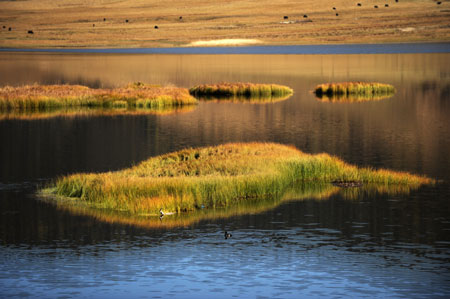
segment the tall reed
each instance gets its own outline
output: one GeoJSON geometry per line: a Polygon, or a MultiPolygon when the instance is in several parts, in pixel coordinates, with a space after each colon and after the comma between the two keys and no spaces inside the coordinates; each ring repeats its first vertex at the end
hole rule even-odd
{"type": "Polygon", "coordinates": [[[183,88],[169,87],[163,87],[140,83],[130,84],[122,88],[104,89],[92,89],[85,86],[75,85],[32,85],[16,87],[12,87],[8,86],[0,88],[0,111],[11,110],[44,110],[49,108],[74,107],[133,108],[149,108],[153,109],[173,106],[192,105],[197,103],[197,100],[190,95],[188,90],[183,88]]]}
{"type": "Polygon", "coordinates": [[[134,213],[157,213],[160,208],[173,212],[194,210],[200,207],[214,207],[227,206],[237,201],[279,196],[284,193],[289,186],[296,182],[331,182],[337,180],[347,180],[384,185],[404,185],[417,186],[427,183],[433,183],[431,179],[406,173],[357,167],[345,163],[339,159],[326,154],[310,155],[302,152],[293,147],[270,143],[234,143],[217,146],[184,150],[151,158],[131,168],[119,171],[96,174],[76,174],[59,178],[46,192],[61,197],[76,198],[96,207],[128,211],[134,213]]]}
{"type": "Polygon", "coordinates": [[[320,98],[325,97],[337,99],[356,98],[368,100],[371,99],[376,99],[385,96],[389,96],[395,94],[395,89],[392,85],[372,82],[371,83],[363,82],[344,82],[342,83],[331,83],[321,84],[316,86],[315,91],[316,96],[320,98]]]}
{"type": "Polygon", "coordinates": [[[293,91],[290,87],[274,84],[264,84],[242,83],[221,83],[219,84],[206,84],[195,86],[189,90],[190,94],[197,97],[204,97],[227,98],[233,97],[238,98],[256,98],[267,99],[292,95],[293,91]]]}

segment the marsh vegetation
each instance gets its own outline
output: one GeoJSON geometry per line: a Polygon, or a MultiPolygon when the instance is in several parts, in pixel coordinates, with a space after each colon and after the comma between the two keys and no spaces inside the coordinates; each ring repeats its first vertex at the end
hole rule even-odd
{"type": "Polygon", "coordinates": [[[232,143],[218,146],[188,149],[151,158],[133,167],[119,171],[102,173],[82,173],[61,177],[42,192],[60,199],[73,199],[87,204],[92,207],[124,211],[131,213],[158,215],[160,207],[166,211],[178,213],[184,211],[228,206],[240,201],[258,200],[281,196],[294,184],[299,182],[330,183],[334,181],[352,181],[383,186],[396,185],[414,187],[434,182],[428,178],[407,173],[356,167],[348,164],[335,157],[325,154],[312,155],[306,154],[291,146],[269,143],[232,143]]]}
{"type": "Polygon", "coordinates": [[[28,85],[16,87],[7,86],[0,88],[0,111],[17,110],[44,110],[53,108],[72,107],[111,108],[146,109],[163,109],[167,107],[177,107],[185,105],[194,105],[198,101],[190,95],[187,89],[174,87],[164,87],[136,82],[121,88],[105,89],[95,89],[79,85],[28,85]]]}
{"type": "Polygon", "coordinates": [[[207,84],[199,85],[189,89],[191,95],[205,99],[209,99],[239,101],[246,101],[246,100],[258,102],[270,101],[280,99],[284,100],[293,94],[293,90],[286,86],[274,84],[265,84],[243,83],[221,83],[217,84],[207,84]]]}
{"type": "Polygon", "coordinates": [[[385,99],[392,96],[396,90],[392,85],[372,82],[343,82],[341,83],[329,83],[317,85],[314,91],[317,98],[326,101],[332,101],[355,102],[385,99]]]}

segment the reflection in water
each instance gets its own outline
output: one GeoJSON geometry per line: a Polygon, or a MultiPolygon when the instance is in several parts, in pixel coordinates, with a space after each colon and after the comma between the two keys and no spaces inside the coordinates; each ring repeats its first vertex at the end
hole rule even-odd
{"type": "Polygon", "coordinates": [[[95,219],[109,223],[117,223],[137,226],[147,228],[170,228],[184,226],[188,226],[204,220],[214,220],[243,215],[260,213],[274,208],[283,202],[294,198],[297,200],[307,198],[313,198],[318,199],[327,198],[334,193],[338,192],[338,188],[330,184],[301,184],[290,189],[283,195],[271,197],[239,200],[225,208],[207,208],[200,210],[159,217],[155,215],[151,216],[122,213],[112,210],[99,209],[93,208],[88,205],[69,199],[65,201],[58,199],[53,200],[51,197],[42,197],[46,201],[55,204],[57,209],[64,210],[76,215],[84,215],[94,217],[95,219]]]}
{"type": "Polygon", "coordinates": [[[316,99],[319,101],[323,102],[344,103],[362,102],[371,101],[378,101],[391,98],[394,96],[392,95],[324,95],[326,94],[319,96],[316,95],[316,99]]]}
{"type": "Polygon", "coordinates": [[[62,117],[66,118],[79,117],[117,116],[132,115],[146,115],[150,114],[155,115],[166,115],[180,113],[186,113],[195,110],[197,106],[191,105],[186,105],[184,106],[169,106],[158,108],[135,109],[105,108],[85,108],[79,107],[59,108],[40,110],[9,110],[0,112],[0,121],[5,120],[34,120],[51,118],[62,117]]]}
{"type": "Polygon", "coordinates": [[[450,214],[449,209],[450,153],[450,54],[328,55],[221,55],[220,59],[213,55],[95,55],[0,53],[0,85],[79,83],[93,87],[114,87],[137,81],[188,87],[198,84],[226,81],[277,83],[293,87],[294,95],[287,100],[267,105],[249,105],[237,102],[200,102],[193,112],[167,115],[129,115],[85,117],[56,117],[33,120],[3,119],[0,123],[0,183],[10,187],[0,190],[0,290],[1,296],[68,297],[137,296],[148,297],[256,297],[379,297],[448,297],[450,293],[450,214]],[[353,164],[412,172],[443,180],[441,184],[393,194],[353,188],[342,189],[321,200],[310,198],[298,200],[294,194],[247,212],[237,206],[228,215],[226,210],[202,211],[206,216],[176,227],[151,228],[112,217],[113,223],[60,209],[32,196],[34,189],[26,187],[12,190],[12,186],[33,186],[35,182],[77,172],[99,172],[127,168],[147,158],[189,147],[207,146],[240,141],[267,141],[293,145],[307,153],[327,152],[353,164]],[[327,105],[316,101],[310,92],[318,83],[339,81],[382,81],[394,85],[398,91],[390,100],[366,102],[362,105],[327,105]],[[233,234],[232,238],[223,240],[225,229],[233,234]],[[214,218],[214,213],[223,213],[224,217],[214,218]]]}
{"type": "Polygon", "coordinates": [[[260,213],[213,220],[206,219],[184,228],[146,229],[135,226],[104,222],[91,217],[73,214],[13,192],[0,194],[1,211],[5,211],[0,231],[2,250],[0,257],[0,287],[3,295],[35,294],[32,296],[107,296],[125,292],[132,297],[145,296],[208,297],[217,295],[217,288],[228,286],[220,292],[225,296],[259,294],[264,284],[264,294],[272,297],[281,296],[278,287],[283,286],[283,297],[294,298],[309,296],[330,297],[341,291],[343,296],[360,297],[362,290],[373,298],[397,297],[420,298],[450,293],[447,283],[450,257],[447,245],[438,241],[445,240],[445,232],[435,229],[439,222],[436,218],[446,217],[446,205],[428,195],[432,189],[426,188],[413,192],[406,198],[402,195],[380,194],[374,197],[363,193],[357,200],[347,200],[337,193],[321,200],[309,199],[288,201],[277,207],[260,213]],[[233,238],[224,241],[223,234],[226,229],[233,234],[233,238]]]}
{"type": "Polygon", "coordinates": [[[79,201],[71,199],[61,200],[46,196],[40,197],[45,201],[55,205],[58,210],[67,211],[74,215],[81,215],[88,216],[100,221],[113,224],[113,223],[138,226],[138,227],[155,229],[160,228],[169,228],[189,226],[205,220],[211,221],[221,219],[251,214],[261,213],[275,208],[281,204],[287,202],[308,199],[314,199],[318,200],[327,199],[334,195],[339,194],[343,199],[350,200],[357,200],[363,196],[375,197],[387,194],[391,196],[407,195],[413,190],[419,188],[405,185],[379,185],[369,184],[359,188],[341,188],[325,183],[299,183],[285,191],[282,195],[272,197],[238,200],[227,207],[221,208],[209,208],[159,217],[156,215],[137,215],[132,213],[120,212],[113,210],[95,208],[89,205],[79,201]]]}
{"type": "Polygon", "coordinates": [[[292,97],[292,95],[286,95],[288,96],[271,97],[273,96],[267,97],[244,97],[240,96],[226,97],[221,97],[219,98],[211,96],[212,97],[198,97],[196,98],[203,101],[222,102],[236,103],[263,104],[267,104],[279,102],[284,101],[292,97]]]}

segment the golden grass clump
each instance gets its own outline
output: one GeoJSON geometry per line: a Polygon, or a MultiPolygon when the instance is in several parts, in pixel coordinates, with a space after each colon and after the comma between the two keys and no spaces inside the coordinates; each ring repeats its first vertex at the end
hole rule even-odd
{"type": "Polygon", "coordinates": [[[210,97],[219,99],[226,98],[254,99],[254,98],[270,100],[273,98],[277,98],[289,96],[293,93],[292,89],[286,86],[274,84],[265,84],[243,83],[220,83],[218,84],[206,84],[195,86],[189,90],[190,94],[196,97],[210,97]]]}
{"type": "Polygon", "coordinates": [[[66,107],[91,107],[114,108],[140,108],[155,109],[172,106],[192,105],[197,103],[197,100],[190,95],[187,89],[172,87],[163,87],[140,83],[138,82],[122,88],[104,89],[92,89],[86,86],[74,85],[32,85],[16,87],[7,86],[0,89],[0,111],[13,110],[43,110],[51,108],[66,107]]]}
{"type": "Polygon", "coordinates": [[[341,83],[329,83],[317,85],[314,91],[316,95],[319,99],[324,99],[332,102],[336,101],[351,102],[356,102],[374,100],[380,100],[391,96],[395,93],[395,89],[391,84],[359,82],[345,82],[341,83]]]}
{"type": "Polygon", "coordinates": [[[202,206],[208,208],[228,206],[242,200],[258,200],[280,196],[294,183],[303,182],[328,183],[338,180],[343,181],[355,181],[383,185],[404,185],[416,187],[434,181],[427,178],[406,173],[357,167],[347,164],[339,159],[325,154],[312,155],[303,153],[294,147],[271,143],[233,143],[218,146],[188,149],[151,158],[133,167],[119,171],[96,174],[91,173],[75,174],[60,178],[43,192],[61,198],[74,198],[95,207],[127,211],[132,213],[157,214],[160,208],[170,212],[177,212],[195,210],[202,206]]]}

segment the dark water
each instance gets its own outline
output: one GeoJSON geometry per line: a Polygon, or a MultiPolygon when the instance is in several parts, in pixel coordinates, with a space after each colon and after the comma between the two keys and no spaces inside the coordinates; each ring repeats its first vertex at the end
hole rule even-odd
{"type": "Polygon", "coordinates": [[[260,105],[256,104],[203,102],[191,111],[166,115],[64,116],[37,118],[0,117],[0,297],[20,296],[41,297],[232,297],[292,298],[305,297],[417,297],[450,297],[450,160],[450,54],[313,55],[150,55],[4,53],[0,55],[0,85],[76,83],[97,87],[119,86],[134,81],[139,81],[188,87],[201,83],[236,81],[285,84],[295,89],[294,96],[285,101],[260,105]],[[388,194],[362,193],[350,199],[339,193],[320,199],[308,198],[286,201],[269,209],[191,222],[181,227],[149,227],[112,221],[64,210],[35,199],[34,187],[60,175],[83,171],[97,172],[125,168],[152,156],[191,146],[212,145],[235,141],[267,141],[291,144],[308,153],[328,152],[354,164],[420,173],[441,180],[436,186],[426,186],[408,193],[388,194]],[[328,103],[318,101],[310,92],[317,83],[349,81],[377,81],[393,84],[398,91],[392,98],[371,102],[349,103],[328,103]],[[232,231],[233,238],[224,241],[223,230],[232,231]]]}

